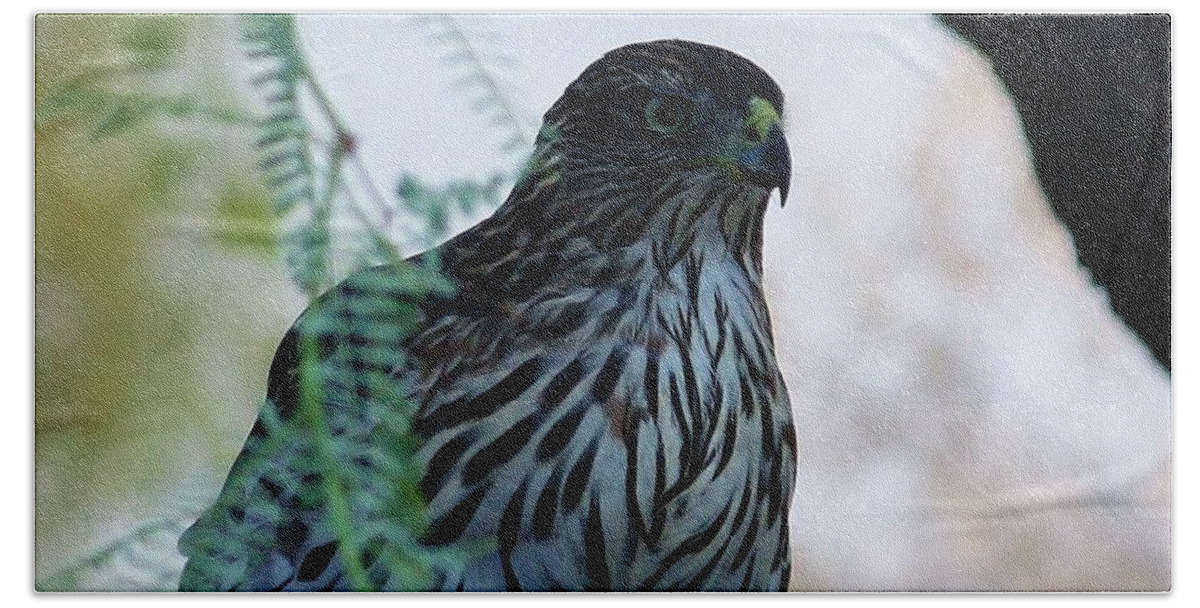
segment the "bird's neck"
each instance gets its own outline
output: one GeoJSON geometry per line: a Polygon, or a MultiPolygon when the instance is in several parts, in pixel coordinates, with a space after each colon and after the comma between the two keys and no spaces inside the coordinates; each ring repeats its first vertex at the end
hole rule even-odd
{"type": "MultiPolygon", "coordinates": [[[[518,234],[524,250],[537,249],[556,252],[556,256],[602,257],[611,263],[640,265],[640,257],[649,257],[659,274],[666,274],[690,254],[708,258],[724,257],[733,260],[742,271],[756,280],[761,274],[762,223],[768,198],[761,188],[731,181],[714,168],[682,169],[659,166],[635,166],[606,163],[544,147],[536,153],[510,197],[494,218],[510,234],[518,234]]],[[[631,276],[634,268],[623,268],[624,275],[631,276]]]]}

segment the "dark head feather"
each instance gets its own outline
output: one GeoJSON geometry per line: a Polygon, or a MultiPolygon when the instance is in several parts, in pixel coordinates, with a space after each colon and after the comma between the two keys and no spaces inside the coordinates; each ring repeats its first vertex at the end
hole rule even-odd
{"type": "Polygon", "coordinates": [[[544,124],[551,125],[580,110],[602,110],[616,106],[617,101],[639,86],[710,92],[719,106],[743,109],[752,97],[760,97],[771,102],[782,115],[784,100],[782,91],[770,76],[758,66],[744,57],[716,46],[689,41],[674,39],[629,44],[610,51],[587,67],[581,75],[569,85],[561,97],[544,116],[544,124]]]}
{"type": "Polygon", "coordinates": [[[495,281],[524,284],[557,278],[577,260],[597,261],[596,253],[612,253],[641,243],[674,260],[683,249],[695,245],[723,247],[758,264],[762,213],[771,187],[786,188],[786,184],[765,185],[748,174],[744,153],[767,140],[767,131],[750,133],[754,112],[766,104],[773,141],[781,145],[786,167],[786,148],[777,124],[784,96],[772,78],[748,59],[719,47],[681,40],[634,43],[612,50],[586,68],[545,115],[533,157],[504,206],[492,218],[457,239],[447,252],[495,281]],[[672,122],[663,129],[656,121],[672,122]]]}

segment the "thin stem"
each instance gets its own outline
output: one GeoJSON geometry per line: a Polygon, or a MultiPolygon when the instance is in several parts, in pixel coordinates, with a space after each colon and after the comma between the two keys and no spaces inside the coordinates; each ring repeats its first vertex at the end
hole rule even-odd
{"type": "Polygon", "coordinates": [[[385,232],[391,228],[392,222],[396,214],[393,205],[388,204],[387,200],[382,191],[372,179],[360,156],[352,153],[348,156],[351,166],[357,171],[367,193],[381,211],[383,215],[384,223],[382,230],[385,232]]]}
{"type": "Polygon", "coordinates": [[[303,49],[298,44],[294,48],[301,77],[307,84],[319,109],[335,130],[335,145],[349,158],[357,171],[365,189],[386,219],[389,227],[393,211],[387,200],[352,146],[345,143],[352,140],[350,128],[338,112],[333,102],[316,76],[303,49]]]}
{"type": "Polygon", "coordinates": [[[453,16],[441,17],[446,25],[448,32],[457,38],[461,47],[471,60],[477,73],[483,80],[489,91],[490,96],[500,105],[507,118],[514,137],[518,139],[528,139],[528,126],[491,73],[467,36],[454,20],[453,16]]]}
{"type": "Polygon", "coordinates": [[[313,73],[307,60],[302,54],[303,50],[297,49],[297,53],[301,55],[300,69],[302,70],[302,78],[307,82],[316,102],[339,135],[349,133],[348,127],[338,114],[333,104],[313,73]]]}

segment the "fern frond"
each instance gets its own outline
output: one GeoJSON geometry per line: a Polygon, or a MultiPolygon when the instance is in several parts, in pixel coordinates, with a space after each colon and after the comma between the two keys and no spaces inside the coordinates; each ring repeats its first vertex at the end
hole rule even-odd
{"type": "Polygon", "coordinates": [[[536,130],[519,110],[517,104],[508,96],[500,82],[497,72],[501,59],[476,43],[453,15],[424,15],[418,18],[428,27],[432,41],[439,47],[441,58],[450,76],[450,84],[462,90],[468,98],[471,107],[485,117],[498,129],[503,152],[514,154],[522,150],[525,143],[532,142],[536,130]]]}
{"type": "Polygon", "coordinates": [[[280,240],[291,276],[302,289],[313,297],[330,286],[330,242],[329,223],[333,184],[326,183],[326,196],[318,196],[319,179],[312,149],[313,135],[302,104],[309,75],[306,61],[298,44],[295,16],[286,14],[255,14],[242,17],[243,35],[247,56],[260,66],[260,73],[249,82],[259,93],[266,107],[256,142],[260,152],[259,170],[273,197],[276,214],[285,220],[285,231],[280,240]]]}
{"type": "Polygon", "coordinates": [[[35,586],[38,591],[167,591],[176,589],[179,572],[182,568],[182,558],[175,550],[175,542],[184,529],[197,517],[195,513],[183,513],[179,515],[146,523],[77,562],[36,581],[35,586]]]}
{"type": "Polygon", "coordinates": [[[451,226],[451,219],[456,215],[469,215],[483,208],[496,206],[503,198],[508,179],[504,174],[498,174],[482,179],[463,179],[455,180],[442,187],[431,186],[415,175],[406,173],[401,176],[395,191],[405,209],[423,223],[421,232],[425,238],[435,242],[447,237],[451,226]]]}

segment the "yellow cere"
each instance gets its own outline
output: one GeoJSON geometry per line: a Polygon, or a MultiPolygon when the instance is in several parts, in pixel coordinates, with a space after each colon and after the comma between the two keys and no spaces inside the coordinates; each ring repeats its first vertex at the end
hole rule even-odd
{"type": "Polygon", "coordinates": [[[755,133],[760,141],[765,138],[771,128],[781,120],[777,110],[769,101],[757,96],[751,99],[749,112],[745,124],[749,132],[755,133]]]}

